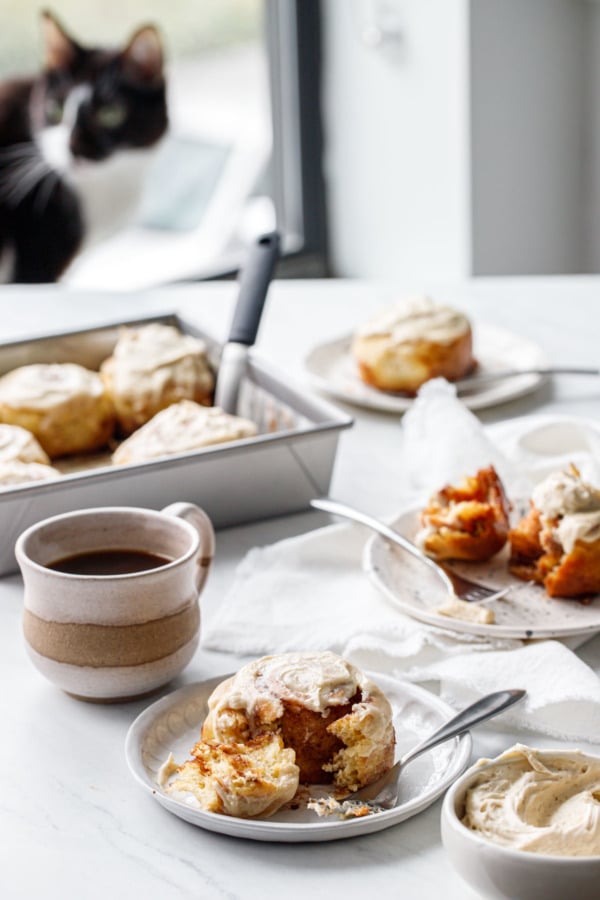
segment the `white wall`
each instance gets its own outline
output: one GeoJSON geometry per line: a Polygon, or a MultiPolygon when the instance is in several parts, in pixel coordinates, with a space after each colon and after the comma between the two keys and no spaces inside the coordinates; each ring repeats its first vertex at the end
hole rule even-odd
{"type": "Polygon", "coordinates": [[[520,273],[575,273],[584,270],[584,221],[582,203],[585,188],[584,151],[585,22],[588,4],[579,0],[473,0],[471,7],[471,121],[473,274],[520,273]]]}
{"type": "Polygon", "coordinates": [[[342,275],[392,278],[427,272],[431,278],[460,277],[470,267],[467,82],[468,62],[467,0],[393,0],[407,39],[398,54],[387,54],[367,48],[360,35],[379,5],[369,0],[324,0],[324,87],[325,169],[330,220],[332,261],[335,271],[342,275]]]}
{"type": "Polygon", "coordinates": [[[586,25],[587,44],[586,49],[586,113],[584,136],[584,159],[585,189],[583,199],[584,229],[584,271],[600,273],[600,3],[596,2],[584,2],[587,14],[586,25]]]}
{"type": "Polygon", "coordinates": [[[337,274],[350,276],[449,279],[476,274],[546,274],[600,271],[600,4],[584,0],[323,0],[325,67],[323,107],[326,149],[325,164],[333,267],[337,274]],[[361,28],[374,12],[391,9],[403,28],[404,48],[395,55],[368,48],[361,39],[361,28]]]}

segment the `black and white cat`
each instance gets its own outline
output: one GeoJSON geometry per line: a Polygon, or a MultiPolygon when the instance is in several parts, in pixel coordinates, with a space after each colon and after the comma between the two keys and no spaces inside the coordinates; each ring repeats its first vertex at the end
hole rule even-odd
{"type": "Polygon", "coordinates": [[[38,78],[13,80],[0,84],[0,281],[29,282],[53,282],[59,278],[83,244],[114,231],[130,216],[138,201],[150,148],[154,148],[168,127],[162,44],[157,29],[149,24],[137,30],[121,51],[84,47],[71,38],[53,15],[45,11],[42,15],[44,70],[38,78]]]}

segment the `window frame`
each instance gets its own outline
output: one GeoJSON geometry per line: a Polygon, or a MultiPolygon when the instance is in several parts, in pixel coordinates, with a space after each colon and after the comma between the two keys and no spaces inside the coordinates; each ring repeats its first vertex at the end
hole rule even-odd
{"type": "Polygon", "coordinates": [[[289,274],[317,276],[328,274],[328,264],[325,189],[323,173],[323,134],[321,110],[322,51],[321,32],[321,0],[265,0],[266,43],[268,56],[273,135],[272,166],[273,195],[277,226],[282,234],[284,253],[283,269],[289,274]]]}

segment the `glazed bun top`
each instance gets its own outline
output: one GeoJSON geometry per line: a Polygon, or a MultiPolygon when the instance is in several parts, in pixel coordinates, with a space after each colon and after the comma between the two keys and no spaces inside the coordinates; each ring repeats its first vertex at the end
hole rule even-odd
{"type": "Polygon", "coordinates": [[[443,344],[450,343],[470,331],[469,319],[461,312],[448,306],[438,305],[430,297],[422,296],[400,301],[382,310],[357,329],[355,333],[358,338],[385,337],[394,345],[414,341],[425,340],[443,344]]]}
{"type": "Polygon", "coordinates": [[[56,363],[54,364],[33,364],[14,369],[0,379],[0,403],[12,408],[37,410],[55,407],[78,396],[101,397],[105,394],[105,388],[98,374],[79,365],[71,363],[56,363]]]}

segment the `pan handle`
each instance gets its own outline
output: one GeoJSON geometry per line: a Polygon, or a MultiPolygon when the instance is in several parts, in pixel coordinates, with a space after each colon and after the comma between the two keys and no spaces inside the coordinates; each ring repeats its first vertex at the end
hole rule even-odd
{"type": "Polygon", "coordinates": [[[279,256],[280,235],[276,231],[262,235],[252,247],[241,272],[238,298],[232,322],[228,341],[250,346],[254,344],[269,286],[279,256]]]}

